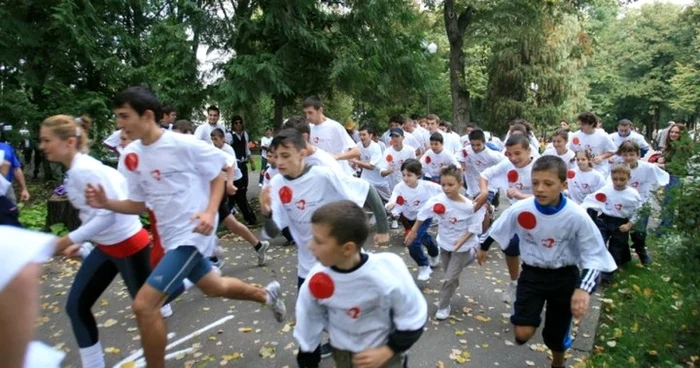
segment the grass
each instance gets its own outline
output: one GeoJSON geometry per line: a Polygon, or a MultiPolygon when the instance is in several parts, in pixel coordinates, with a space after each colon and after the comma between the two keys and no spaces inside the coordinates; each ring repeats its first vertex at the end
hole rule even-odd
{"type": "Polygon", "coordinates": [[[698,276],[681,265],[671,257],[661,252],[656,252],[656,258],[650,268],[644,268],[637,262],[627,264],[617,273],[613,285],[605,290],[594,352],[587,362],[587,367],[693,367],[700,359],[700,293],[698,289],[698,276]]]}

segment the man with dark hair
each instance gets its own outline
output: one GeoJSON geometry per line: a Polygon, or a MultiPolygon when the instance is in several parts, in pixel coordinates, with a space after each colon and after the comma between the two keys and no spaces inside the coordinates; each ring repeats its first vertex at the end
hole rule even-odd
{"type": "Polygon", "coordinates": [[[229,206],[232,207],[235,201],[243,216],[248,225],[253,226],[257,223],[256,217],[247,199],[247,193],[249,178],[247,165],[249,162],[251,171],[255,170],[254,161],[250,160],[251,156],[250,149],[248,145],[249,141],[249,137],[243,126],[243,118],[237,115],[232,118],[231,146],[235,153],[242,176],[242,177],[233,183],[238,190],[234,196],[229,198],[229,206]]]}
{"type": "MultiPolygon", "coordinates": [[[[627,140],[630,140],[636,143],[639,147],[641,151],[641,157],[645,157],[650,148],[650,146],[642,135],[634,131],[634,125],[629,119],[623,119],[618,122],[617,132],[611,133],[610,136],[618,149],[622,143],[627,140]]],[[[621,158],[618,156],[616,156],[615,162],[622,162],[621,158]]]]}
{"type": "Polygon", "coordinates": [[[208,123],[199,125],[196,129],[194,133],[195,138],[205,141],[211,144],[212,142],[211,137],[211,133],[214,129],[219,128],[225,131],[225,127],[219,123],[220,115],[220,110],[214,105],[212,105],[207,108],[208,123]]]}
{"type": "Polygon", "coordinates": [[[423,143],[410,132],[404,129],[405,121],[404,117],[400,115],[394,115],[389,118],[389,128],[382,136],[381,140],[385,142],[388,146],[390,143],[390,133],[391,129],[400,129],[405,133],[403,134],[404,140],[404,144],[411,147],[415,149],[417,158],[419,157],[426,151],[426,147],[428,147],[430,143],[423,143]]]}
{"type": "Polygon", "coordinates": [[[163,129],[172,130],[174,122],[176,121],[177,115],[175,111],[171,105],[164,105],[162,108],[162,118],[160,121],[160,125],[163,129]]]}
{"type": "Polygon", "coordinates": [[[586,111],[579,114],[577,119],[581,130],[574,133],[568,143],[568,148],[575,152],[586,150],[590,150],[594,156],[593,162],[594,168],[607,177],[609,168],[608,159],[613,156],[617,148],[609,135],[605,131],[596,129],[598,122],[597,116],[593,112],[586,111]]]}

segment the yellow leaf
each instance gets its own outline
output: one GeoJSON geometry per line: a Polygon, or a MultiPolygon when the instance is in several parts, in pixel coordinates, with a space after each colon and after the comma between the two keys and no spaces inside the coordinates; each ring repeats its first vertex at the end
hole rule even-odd
{"type": "Polygon", "coordinates": [[[110,327],[118,323],[118,321],[114,319],[109,319],[102,325],[105,327],[110,327]]]}
{"type": "Polygon", "coordinates": [[[635,321],[632,327],[631,326],[631,331],[636,333],[637,331],[638,333],[639,327],[639,326],[637,322],[635,321]]]}
{"type": "Polygon", "coordinates": [[[282,327],[282,332],[288,332],[292,329],[291,328],[290,324],[285,324],[283,328],[282,327]]]}
{"type": "Polygon", "coordinates": [[[628,363],[632,364],[632,365],[636,364],[636,360],[634,356],[630,356],[628,359],[628,363]]]}
{"type": "Polygon", "coordinates": [[[216,337],[212,335],[211,337],[210,335],[208,339],[211,341],[216,341],[217,339],[216,337]]]}
{"type": "Polygon", "coordinates": [[[118,348],[112,347],[108,347],[104,349],[105,353],[112,354],[118,354],[120,353],[120,349],[118,348]]]}
{"type": "Polygon", "coordinates": [[[242,328],[238,328],[239,332],[247,333],[252,331],[253,329],[249,327],[244,327],[242,328]]]}
{"type": "Polygon", "coordinates": [[[438,361],[436,367],[437,368],[443,368],[445,367],[444,362],[440,361],[438,361]]]}
{"type": "Polygon", "coordinates": [[[645,297],[650,298],[653,294],[653,290],[650,288],[645,288],[643,294],[644,292],[645,297]]]}
{"type": "Polygon", "coordinates": [[[641,293],[641,288],[637,285],[635,284],[631,286],[633,287],[633,288],[636,292],[641,293]]]}
{"type": "Polygon", "coordinates": [[[650,350],[649,352],[648,350],[648,354],[651,356],[657,356],[658,354],[656,350],[650,350]]]}
{"type": "Polygon", "coordinates": [[[136,368],[136,363],[133,361],[129,361],[129,362],[124,363],[118,368],[136,368]]]}
{"type": "Polygon", "coordinates": [[[465,333],[465,331],[463,330],[456,330],[455,333],[455,335],[460,336],[464,335],[465,333]]]}
{"type": "Polygon", "coordinates": [[[473,318],[477,319],[477,320],[485,323],[490,321],[492,319],[489,317],[485,317],[481,315],[479,315],[473,318]]]}
{"type": "Polygon", "coordinates": [[[243,357],[244,356],[240,353],[237,352],[230,355],[223,355],[222,357],[223,359],[228,361],[233,360],[235,360],[243,357]]]}
{"type": "Polygon", "coordinates": [[[102,299],[100,303],[101,304],[99,305],[103,307],[108,305],[109,304],[108,300],[104,299],[102,299]]]}
{"type": "Polygon", "coordinates": [[[622,336],[622,330],[619,328],[615,328],[614,331],[614,336],[612,337],[617,338],[618,338],[622,336]]]}

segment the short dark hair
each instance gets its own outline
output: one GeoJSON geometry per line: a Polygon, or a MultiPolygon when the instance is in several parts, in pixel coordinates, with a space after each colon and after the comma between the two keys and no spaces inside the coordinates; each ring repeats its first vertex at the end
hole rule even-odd
{"type": "Polygon", "coordinates": [[[313,213],[311,219],[312,224],[328,226],[330,236],[334,238],[339,246],[350,242],[356,244],[358,253],[367,239],[370,231],[367,217],[365,211],[355,203],[349,200],[342,200],[329,203],[322,206],[313,213]]]}
{"type": "Polygon", "coordinates": [[[486,138],[485,134],[483,130],[477,128],[471,131],[468,136],[469,140],[476,140],[481,141],[485,143],[486,142],[486,138]]]}
{"type": "Polygon", "coordinates": [[[241,122],[239,123],[243,124],[243,118],[239,115],[234,115],[231,119],[231,123],[232,125],[236,123],[237,122],[241,122]]]}
{"type": "Polygon", "coordinates": [[[218,136],[216,137],[224,138],[225,135],[223,130],[221,128],[217,128],[213,130],[212,131],[210,134],[211,137],[218,136]]]}
{"type": "Polygon", "coordinates": [[[406,170],[420,177],[422,176],[422,165],[419,160],[412,158],[411,158],[404,161],[401,166],[401,170],[402,172],[406,170]]]}
{"type": "Polygon", "coordinates": [[[631,176],[631,171],[630,167],[626,164],[622,163],[618,163],[613,166],[610,173],[611,176],[616,173],[622,173],[626,174],[629,179],[631,176]]]}
{"type": "Polygon", "coordinates": [[[637,143],[633,141],[628,139],[628,140],[623,141],[619,147],[616,153],[616,155],[620,156],[624,153],[633,152],[641,155],[641,152],[640,147],[637,143]]]}
{"type": "Polygon", "coordinates": [[[306,148],[306,143],[301,133],[295,129],[283,129],[274,137],[269,147],[275,150],[280,146],[291,147],[295,148],[298,150],[302,150],[306,148]]]}
{"type": "Polygon", "coordinates": [[[113,108],[121,108],[127,105],[137,112],[138,116],[143,116],[148,109],[154,114],[154,119],[159,120],[163,115],[161,109],[161,103],[155,94],[147,88],[142,86],[136,86],[127,88],[115,96],[113,103],[113,108]]]}
{"type": "Polygon", "coordinates": [[[310,126],[308,121],[306,118],[299,116],[295,116],[290,118],[283,124],[282,129],[293,129],[297,130],[300,134],[310,134],[310,126]]]}
{"type": "Polygon", "coordinates": [[[507,140],[505,143],[505,146],[508,147],[519,145],[523,148],[525,148],[529,149],[530,147],[530,143],[528,137],[524,135],[511,135],[507,140]]]}
{"type": "Polygon", "coordinates": [[[438,115],[434,114],[430,114],[426,116],[426,119],[430,120],[434,120],[438,122],[440,121],[440,119],[438,115]]]}
{"type": "Polygon", "coordinates": [[[584,111],[578,115],[577,120],[582,124],[595,126],[598,122],[598,117],[592,112],[588,111],[584,111]]]}
{"type": "Polygon", "coordinates": [[[436,132],[432,134],[431,135],[429,139],[432,143],[432,141],[436,141],[442,143],[444,143],[444,139],[441,133],[437,132],[436,132]]]}
{"type": "Polygon", "coordinates": [[[440,177],[446,176],[450,176],[454,177],[457,181],[457,182],[462,183],[463,181],[463,174],[462,170],[455,165],[453,164],[448,165],[450,166],[445,167],[440,170],[440,177]]]}
{"type": "Polygon", "coordinates": [[[394,115],[389,118],[389,123],[394,123],[392,122],[398,123],[402,126],[405,122],[405,118],[401,115],[394,115]]]}
{"type": "Polygon", "coordinates": [[[522,124],[518,123],[517,123],[510,126],[509,133],[518,132],[524,133],[523,134],[523,135],[528,136],[529,134],[529,132],[526,126],[522,124]]]}
{"type": "Polygon", "coordinates": [[[306,98],[303,102],[303,108],[313,107],[314,109],[318,110],[323,107],[323,103],[319,97],[317,96],[311,96],[306,98]]]}
{"type": "Polygon", "coordinates": [[[207,108],[207,112],[211,111],[215,111],[220,114],[220,112],[219,108],[215,105],[211,105],[207,108]]]}
{"type": "Polygon", "coordinates": [[[552,138],[557,136],[563,138],[566,142],[568,139],[568,130],[564,128],[557,128],[552,135],[552,138]]]}
{"type": "Polygon", "coordinates": [[[633,122],[627,119],[622,119],[618,122],[618,126],[633,126],[633,122]]]}
{"type": "Polygon", "coordinates": [[[375,128],[373,126],[369,125],[362,125],[358,131],[359,132],[365,130],[363,131],[367,131],[367,133],[373,136],[376,136],[377,132],[375,128]]]}
{"type": "Polygon", "coordinates": [[[185,134],[192,133],[193,131],[192,123],[188,120],[182,119],[181,120],[177,120],[173,125],[173,129],[175,129],[185,134]]]}
{"type": "Polygon", "coordinates": [[[162,115],[168,115],[174,112],[174,108],[170,105],[163,105],[161,109],[162,115]]]}
{"type": "Polygon", "coordinates": [[[411,120],[420,120],[420,115],[416,114],[411,114],[410,117],[411,120]]]}
{"type": "Polygon", "coordinates": [[[568,171],[566,163],[559,157],[554,155],[546,155],[542,156],[535,161],[532,168],[532,172],[550,171],[557,175],[558,179],[562,182],[565,182],[567,179],[567,171],[568,171]]]}
{"type": "Polygon", "coordinates": [[[475,123],[467,123],[466,126],[466,128],[470,128],[475,129],[477,128],[477,124],[475,123]]]}

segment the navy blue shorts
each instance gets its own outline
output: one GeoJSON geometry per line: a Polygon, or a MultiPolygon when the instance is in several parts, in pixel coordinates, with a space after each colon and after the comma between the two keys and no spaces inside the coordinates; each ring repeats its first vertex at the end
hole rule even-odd
{"type": "Polygon", "coordinates": [[[146,282],[154,288],[168,295],[174,294],[182,285],[185,277],[195,284],[212,270],[212,266],[208,259],[204,257],[194,246],[179,246],[177,248],[167,251],[162,259],[151,273],[146,282]]]}

